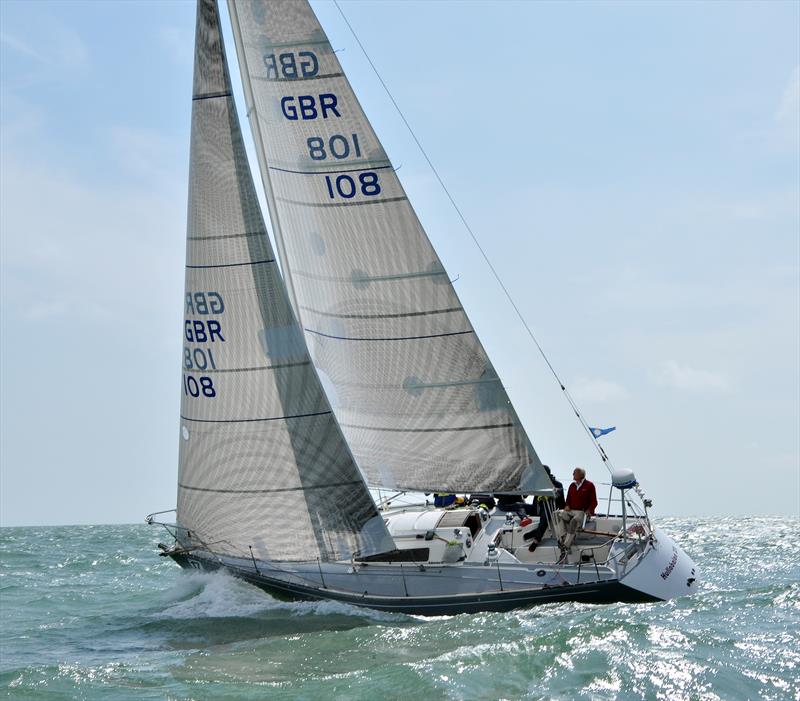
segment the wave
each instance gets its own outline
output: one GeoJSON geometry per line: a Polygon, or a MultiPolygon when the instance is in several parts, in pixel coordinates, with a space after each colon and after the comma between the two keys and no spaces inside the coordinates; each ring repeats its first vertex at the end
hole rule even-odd
{"type": "Polygon", "coordinates": [[[176,580],[172,588],[165,593],[166,608],[150,615],[157,619],[249,618],[266,616],[278,612],[289,613],[295,616],[347,616],[377,622],[402,622],[415,620],[409,616],[373,610],[331,600],[309,601],[283,601],[223,571],[209,572],[183,572],[176,580]]]}

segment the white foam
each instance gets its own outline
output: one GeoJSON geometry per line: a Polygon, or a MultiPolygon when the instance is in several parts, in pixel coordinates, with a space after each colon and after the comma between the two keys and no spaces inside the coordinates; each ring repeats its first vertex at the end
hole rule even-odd
{"type": "Polygon", "coordinates": [[[274,602],[281,606],[289,609],[300,615],[316,614],[321,615],[342,615],[362,617],[378,622],[397,622],[411,620],[411,617],[404,614],[380,611],[331,600],[316,601],[274,602]]]}
{"type": "Polygon", "coordinates": [[[211,573],[191,572],[177,578],[175,585],[168,595],[171,600],[176,602],[154,616],[160,618],[183,619],[252,616],[270,608],[270,603],[274,601],[271,597],[261,595],[260,591],[224,572],[220,571],[211,573]]]}
{"type": "Polygon", "coordinates": [[[153,615],[157,618],[184,619],[201,618],[250,617],[272,610],[283,610],[298,615],[340,615],[361,617],[380,622],[395,622],[411,620],[409,616],[369,609],[331,600],[311,601],[280,601],[261,590],[223,571],[210,573],[186,572],[179,577],[166,596],[168,607],[164,610],[153,615]]]}

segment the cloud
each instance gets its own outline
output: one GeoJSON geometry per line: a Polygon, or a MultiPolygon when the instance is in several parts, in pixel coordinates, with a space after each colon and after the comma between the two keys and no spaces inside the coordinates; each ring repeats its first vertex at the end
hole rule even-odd
{"type": "Polygon", "coordinates": [[[779,101],[774,117],[779,130],[778,136],[782,145],[794,151],[800,146],[800,64],[794,69],[784,90],[779,101]]]}
{"type": "Polygon", "coordinates": [[[111,321],[114,317],[112,311],[97,301],[67,294],[56,298],[35,300],[31,303],[26,305],[23,303],[19,308],[20,315],[23,319],[34,322],[44,322],[55,319],[80,319],[100,322],[111,321]]]}
{"type": "Polygon", "coordinates": [[[46,123],[46,115],[45,111],[28,100],[12,93],[4,92],[0,101],[0,148],[5,155],[19,147],[23,143],[41,143],[42,139],[41,135],[46,123]]]}
{"type": "Polygon", "coordinates": [[[34,49],[24,41],[16,37],[5,32],[0,32],[0,44],[4,45],[16,52],[33,59],[41,63],[50,64],[49,59],[34,49]]]}
{"type": "Polygon", "coordinates": [[[179,65],[191,65],[193,61],[193,51],[194,39],[193,32],[187,29],[183,28],[167,26],[159,27],[158,34],[158,40],[167,55],[179,65]]]}
{"type": "Polygon", "coordinates": [[[55,320],[78,319],[94,325],[137,328],[166,328],[170,316],[161,308],[180,296],[180,278],[173,273],[181,264],[185,226],[185,191],[183,183],[160,179],[136,186],[113,181],[101,185],[81,182],[74,172],[11,157],[3,158],[1,183],[3,207],[0,211],[0,227],[2,231],[2,308],[6,322],[19,329],[18,320],[39,327],[55,320]]]}
{"type": "Polygon", "coordinates": [[[111,152],[125,173],[150,184],[172,183],[185,177],[185,169],[188,164],[185,159],[182,144],[178,145],[157,131],[129,126],[117,126],[108,130],[107,137],[111,152]]]}
{"type": "MultiPolygon", "coordinates": [[[[36,24],[37,30],[40,34],[34,46],[22,36],[5,31],[0,34],[0,44],[24,60],[28,73],[23,75],[24,82],[32,81],[60,79],[65,74],[74,75],[83,71],[89,65],[89,52],[87,46],[76,31],[52,17],[36,24]]],[[[15,82],[19,82],[19,75],[17,75],[15,82]]]]}
{"type": "Polygon", "coordinates": [[[579,402],[592,402],[596,403],[617,401],[626,398],[628,395],[627,391],[620,385],[612,381],[596,378],[577,378],[573,384],[568,389],[575,400],[579,402]]]}
{"type": "Polygon", "coordinates": [[[697,391],[711,390],[716,391],[726,391],[730,389],[730,382],[724,375],[713,371],[682,366],[674,360],[667,360],[657,373],[657,380],[660,384],[680,390],[697,391]]]}

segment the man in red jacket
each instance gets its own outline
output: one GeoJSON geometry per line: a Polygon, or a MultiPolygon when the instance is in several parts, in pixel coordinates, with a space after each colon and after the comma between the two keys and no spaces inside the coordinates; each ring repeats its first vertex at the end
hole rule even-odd
{"type": "Polygon", "coordinates": [[[586,478],[586,473],[584,469],[576,467],[573,472],[573,481],[569,486],[564,509],[557,512],[556,516],[566,526],[566,535],[563,543],[564,549],[569,550],[574,540],[577,529],[582,526],[586,516],[593,516],[598,503],[594,484],[586,478]]]}

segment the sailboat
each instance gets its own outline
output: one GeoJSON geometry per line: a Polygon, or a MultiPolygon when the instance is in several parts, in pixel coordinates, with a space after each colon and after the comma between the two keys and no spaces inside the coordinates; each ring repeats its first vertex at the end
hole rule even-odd
{"type": "Polygon", "coordinates": [[[360,105],[323,30],[306,0],[228,0],[249,119],[277,250],[271,244],[252,177],[234,101],[216,0],[198,0],[193,90],[184,308],[178,494],[174,524],[155,512],[146,521],[166,526],[174,541],[160,550],[184,568],[226,571],[279,597],[332,600],[388,611],[427,615],[506,610],[545,602],[641,602],[666,600],[696,591],[698,568],[673,540],[651,522],[646,501],[631,470],[614,470],[604,513],[589,514],[570,545],[553,507],[555,490],[389,160],[360,105]],[[494,496],[538,497],[539,517],[528,517],[524,502],[516,509],[490,508],[494,496]],[[446,507],[428,503],[432,492],[467,496],[446,507]],[[547,527],[540,545],[531,551],[528,536],[541,523],[547,527]]]}

